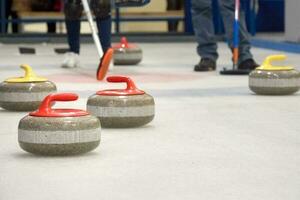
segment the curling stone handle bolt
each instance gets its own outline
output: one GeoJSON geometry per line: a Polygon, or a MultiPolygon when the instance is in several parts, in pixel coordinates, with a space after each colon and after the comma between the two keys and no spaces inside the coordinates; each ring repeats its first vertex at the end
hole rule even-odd
{"type": "Polygon", "coordinates": [[[127,85],[126,91],[127,90],[136,90],[137,88],[135,84],[132,79],[128,78],[130,77],[118,76],[111,76],[107,78],[107,81],[113,83],[126,83],[127,85]]]}
{"type": "Polygon", "coordinates": [[[51,94],[46,97],[43,101],[39,108],[39,112],[42,113],[51,113],[53,103],[57,101],[74,101],[78,99],[78,95],[73,93],[60,93],[56,94],[51,94]]]}
{"type": "Polygon", "coordinates": [[[36,77],[36,74],[35,74],[30,66],[26,64],[20,66],[25,72],[25,76],[24,77],[28,79],[33,78],[31,77],[36,77]]]}

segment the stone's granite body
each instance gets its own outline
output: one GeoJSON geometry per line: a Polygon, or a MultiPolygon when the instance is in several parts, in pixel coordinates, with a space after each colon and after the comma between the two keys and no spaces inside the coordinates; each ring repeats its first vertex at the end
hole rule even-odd
{"type": "Polygon", "coordinates": [[[249,88],[254,92],[257,94],[266,95],[287,95],[295,93],[300,89],[300,74],[297,70],[275,71],[259,70],[255,70],[249,74],[249,88]]]}
{"type": "Polygon", "coordinates": [[[55,84],[49,81],[48,81],[43,82],[21,83],[14,83],[2,82],[0,85],[0,107],[1,107],[7,110],[16,111],[31,111],[36,110],[39,106],[41,102],[47,95],[51,93],[55,93],[57,90],[55,84]]]}
{"type": "Polygon", "coordinates": [[[59,156],[80,154],[88,152],[94,150],[98,146],[100,142],[101,132],[101,126],[100,121],[96,117],[88,115],[89,116],[73,117],[39,117],[27,116],[22,119],[19,124],[18,133],[18,137],[19,143],[21,148],[26,151],[31,153],[36,154],[51,156],[59,156]]]}
{"type": "Polygon", "coordinates": [[[136,65],[142,61],[143,55],[142,51],[140,48],[136,47],[134,48],[124,48],[114,49],[114,64],[117,65],[136,65]]]}
{"type": "Polygon", "coordinates": [[[147,94],[142,95],[117,96],[94,95],[89,98],[87,104],[87,111],[99,118],[103,127],[114,128],[120,128],[139,127],[151,122],[153,120],[155,113],[155,103],[153,97],[147,94]]]}

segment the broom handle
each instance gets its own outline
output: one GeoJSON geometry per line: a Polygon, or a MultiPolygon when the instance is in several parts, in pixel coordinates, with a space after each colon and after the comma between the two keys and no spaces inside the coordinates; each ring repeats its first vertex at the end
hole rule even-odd
{"type": "Polygon", "coordinates": [[[240,4],[240,0],[235,0],[235,11],[234,24],[234,28],[233,33],[234,31],[233,38],[233,67],[236,68],[237,68],[238,61],[239,57],[239,16],[240,18],[239,14],[240,4]]]}
{"type": "Polygon", "coordinates": [[[93,39],[96,46],[97,51],[100,59],[101,59],[103,55],[103,51],[101,45],[101,43],[99,37],[97,33],[97,30],[94,23],[90,8],[87,0],[81,0],[84,8],[84,10],[86,14],[90,27],[90,28],[92,32],[93,39]]]}

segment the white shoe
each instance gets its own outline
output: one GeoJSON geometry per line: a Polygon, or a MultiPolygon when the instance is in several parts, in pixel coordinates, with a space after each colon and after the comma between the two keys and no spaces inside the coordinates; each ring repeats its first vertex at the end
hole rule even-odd
{"type": "Polygon", "coordinates": [[[64,55],[65,57],[61,66],[63,68],[75,68],[80,66],[79,55],[73,52],[69,52],[64,55]]]}

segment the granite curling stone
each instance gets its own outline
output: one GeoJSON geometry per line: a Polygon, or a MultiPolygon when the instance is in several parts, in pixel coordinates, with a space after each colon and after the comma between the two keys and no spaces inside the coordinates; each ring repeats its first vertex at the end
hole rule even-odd
{"type": "Polygon", "coordinates": [[[254,93],[262,95],[287,95],[295,93],[300,90],[300,73],[292,67],[288,66],[272,66],[271,62],[277,60],[279,61],[287,59],[285,55],[274,55],[266,58],[263,64],[250,73],[249,78],[249,87],[254,93]]]}
{"type": "Polygon", "coordinates": [[[98,91],[97,93],[89,98],[87,104],[87,111],[99,118],[103,127],[112,128],[124,128],[137,127],[145,125],[149,123],[153,120],[155,113],[155,103],[153,97],[138,89],[130,78],[121,76],[112,76],[107,78],[107,82],[118,83],[127,82],[127,89],[115,89],[98,91]]]}
{"type": "Polygon", "coordinates": [[[56,92],[56,88],[55,84],[42,77],[39,77],[33,72],[31,67],[27,65],[22,65],[21,67],[25,72],[25,76],[23,77],[10,78],[6,80],[0,84],[0,107],[1,107],[7,110],[14,111],[32,111],[37,109],[42,101],[48,94],[56,92]]]}
{"type": "Polygon", "coordinates": [[[120,43],[113,46],[114,51],[114,55],[113,57],[115,66],[116,65],[136,65],[142,61],[143,53],[142,54],[142,49],[137,46],[138,45],[128,43],[127,39],[124,37],[122,37],[120,43]]]}
{"type": "Polygon", "coordinates": [[[51,94],[45,98],[38,110],[21,119],[18,129],[18,139],[20,147],[27,152],[40,155],[51,156],[61,156],[81,154],[94,150],[100,143],[101,129],[101,125],[99,119],[82,110],[70,109],[52,109],[51,107],[55,101],[74,101],[78,99],[77,94],[67,93],[62,93],[60,94],[51,94]]]}

